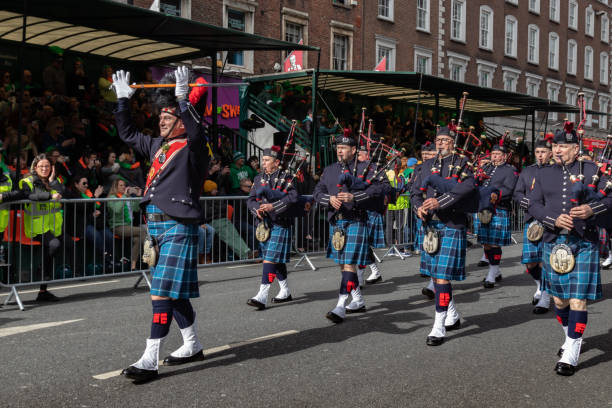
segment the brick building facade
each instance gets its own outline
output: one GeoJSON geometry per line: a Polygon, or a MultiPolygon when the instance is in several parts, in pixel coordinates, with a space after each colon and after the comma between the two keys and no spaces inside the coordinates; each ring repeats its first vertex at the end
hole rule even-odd
{"type": "MultiPolygon", "coordinates": [[[[382,56],[387,56],[387,69],[397,71],[419,71],[460,81],[537,96],[574,105],[579,91],[584,92],[588,108],[608,113],[612,104],[610,93],[610,22],[612,8],[605,0],[414,0],[159,0],[162,10],[199,21],[246,31],[254,34],[296,42],[303,38],[304,43],[320,47],[320,69],[372,70],[382,56]]],[[[281,64],[285,55],[279,52],[244,52],[219,56],[226,60],[226,70],[249,74],[272,73],[276,62],[281,64]]],[[[608,132],[609,120],[605,117],[588,117],[587,127],[600,136],[608,132]]],[[[504,118],[490,121],[500,127],[523,129],[524,118],[504,118]]],[[[305,53],[304,67],[312,68],[317,66],[317,52],[305,53]]],[[[121,0],[142,7],[149,7],[153,0],[121,0]]],[[[557,124],[563,117],[551,113],[549,121],[557,124]]]]}

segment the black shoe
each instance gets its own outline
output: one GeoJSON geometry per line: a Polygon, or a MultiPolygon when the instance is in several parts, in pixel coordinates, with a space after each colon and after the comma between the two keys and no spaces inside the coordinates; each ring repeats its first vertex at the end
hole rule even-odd
{"type": "Polygon", "coordinates": [[[278,298],[276,297],[272,298],[272,302],[275,303],[282,303],[289,302],[293,300],[291,295],[290,295],[286,298],[278,298]]]}
{"type": "Polygon", "coordinates": [[[345,310],[347,314],[364,313],[366,312],[366,307],[365,305],[357,309],[352,309],[346,308],[345,310]]]}
{"type": "Polygon", "coordinates": [[[489,262],[481,260],[477,263],[477,267],[482,267],[489,266],[489,262]]]}
{"type": "Polygon", "coordinates": [[[426,342],[427,345],[430,346],[437,346],[441,345],[444,341],[444,337],[442,337],[428,336],[426,342]]]}
{"type": "Polygon", "coordinates": [[[558,375],[567,376],[571,376],[575,373],[576,369],[576,367],[566,363],[558,362],[555,367],[555,370],[558,375]]]}
{"type": "Polygon", "coordinates": [[[121,374],[127,378],[139,383],[146,382],[150,381],[158,377],[158,370],[147,370],[138,368],[133,366],[129,366],[129,367],[123,370],[121,374]]]}
{"type": "Polygon", "coordinates": [[[343,322],[344,320],[343,318],[330,311],[326,314],[326,318],[330,320],[334,323],[338,324],[343,322]]]}
{"type": "Polygon", "coordinates": [[[495,277],[495,282],[500,282],[502,279],[502,275],[500,274],[495,277]]]}
{"type": "Polygon", "coordinates": [[[373,279],[367,279],[366,282],[368,284],[374,284],[378,282],[382,281],[382,277],[380,274],[379,276],[373,279]]]}
{"type": "Polygon", "coordinates": [[[163,364],[167,366],[177,365],[184,364],[197,361],[201,361],[205,359],[202,349],[200,351],[191,356],[187,357],[175,357],[170,355],[163,360],[163,364]]]}
{"type": "Polygon", "coordinates": [[[456,319],[458,320],[453,324],[449,326],[445,326],[446,331],[450,331],[457,330],[461,328],[461,324],[460,319],[456,319]]]}
{"type": "Polygon", "coordinates": [[[39,292],[37,297],[36,300],[38,302],[55,302],[60,300],[60,298],[59,298],[50,292],[48,291],[42,291],[44,292],[39,292]]]}
{"type": "Polygon", "coordinates": [[[426,287],[421,290],[422,294],[431,300],[433,300],[435,297],[435,292],[430,289],[426,287]]]}
{"type": "Polygon", "coordinates": [[[266,308],[265,304],[262,303],[252,298],[247,301],[247,305],[254,307],[255,307],[259,310],[263,310],[266,308]]]}
{"type": "Polygon", "coordinates": [[[564,350],[562,347],[558,349],[557,355],[560,359],[561,358],[564,352],[564,350]]]}
{"type": "Polygon", "coordinates": [[[534,305],[535,306],[539,301],[540,300],[535,297],[533,297],[532,300],[532,305],[534,305]]]}
{"type": "Polygon", "coordinates": [[[549,310],[548,308],[540,307],[541,306],[537,306],[533,309],[533,313],[536,314],[544,314],[548,312],[549,310]]]}
{"type": "Polygon", "coordinates": [[[429,278],[429,275],[427,275],[422,273],[419,275],[423,278],[429,278]]]}
{"type": "Polygon", "coordinates": [[[484,288],[489,289],[494,288],[494,282],[490,282],[485,279],[483,279],[482,283],[484,288]]]}

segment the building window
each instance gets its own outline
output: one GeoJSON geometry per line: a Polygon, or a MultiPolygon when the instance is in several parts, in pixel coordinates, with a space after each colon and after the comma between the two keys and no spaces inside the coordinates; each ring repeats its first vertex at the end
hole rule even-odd
{"type": "MultiPolygon", "coordinates": [[[[590,93],[584,92],[584,97],[586,108],[587,111],[592,109],[594,95],[590,93]]],[[[591,127],[592,127],[592,114],[587,114],[586,116],[586,120],[585,125],[591,127]]]]}
{"type": "Polygon", "coordinates": [[[430,0],[417,0],[417,29],[424,31],[429,32],[430,28],[430,21],[429,12],[430,0]]]}
{"type": "Polygon", "coordinates": [[[594,12],[593,8],[590,6],[586,8],[585,17],[585,34],[591,37],[595,36],[594,35],[594,12]]]}
{"type": "Polygon", "coordinates": [[[503,72],[503,76],[504,90],[511,92],[516,92],[518,80],[520,75],[520,71],[509,67],[502,67],[503,72]]]}
{"type": "Polygon", "coordinates": [[[593,51],[592,47],[589,46],[585,47],[585,51],[584,74],[584,78],[590,80],[594,79],[593,78],[593,51]]]}
{"type": "MultiPolygon", "coordinates": [[[[603,113],[608,113],[609,99],[600,97],[599,100],[599,111],[603,113]]],[[[606,114],[602,114],[599,118],[599,128],[602,129],[607,129],[607,116],[606,114]]]]}
{"type": "Polygon", "coordinates": [[[449,78],[454,81],[461,82],[465,82],[465,76],[470,58],[470,57],[462,54],[458,54],[453,52],[447,51],[449,71],[449,78]]]}
{"type": "Polygon", "coordinates": [[[349,42],[349,37],[345,35],[342,35],[334,33],[333,37],[332,64],[332,69],[337,70],[348,70],[349,42]]]}
{"type": "Polygon", "coordinates": [[[480,48],[491,50],[493,43],[493,11],[490,7],[486,6],[480,6],[480,25],[479,44],[480,48]]]}
{"type": "Polygon", "coordinates": [[[548,66],[550,69],[559,70],[559,36],[555,33],[549,33],[549,55],[548,66]]]}
{"type": "Polygon", "coordinates": [[[529,0],[528,5],[528,7],[529,11],[534,13],[539,14],[540,12],[540,0],[529,0]]]}
{"type": "MultiPolygon", "coordinates": [[[[239,31],[246,31],[246,13],[242,11],[228,8],[227,11],[227,27],[239,31]]],[[[227,57],[227,62],[232,65],[243,66],[245,65],[244,60],[244,51],[235,51],[233,52],[228,52],[227,57]]]]}
{"type": "Polygon", "coordinates": [[[491,88],[493,84],[493,79],[494,75],[497,65],[488,61],[482,60],[477,60],[478,70],[478,86],[483,87],[491,88]]]}
{"type": "Polygon", "coordinates": [[[549,0],[549,18],[550,20],[558,23],[560,20],[560,0],[549,0]]]}
{"type": "Polygon", "coordinates": [[[527,73],[525,74],[526,78],[526,93],[531,96],[536,97],[538,97],[539,93],[540,84],[541,84],[542,77],[535,75],[527,73]]]}
{"type": "Polygon", "coordinates": [[[575,40],[569,40],[568,43],[567,67],[567,73],[569,74],[576,75],[577,65],[577,45],[575,40]]]}
{"type": "Polygon", "coordinates": [[[607,52],[605,51],[604,51],[600,53],[600,82],[601,84],[605,84],[607,85],[609,81],[609,57],[607,52]]]}
{"type": "Polygon", "coordinates": [[[395,71],[396,47],[397,42],[396,40],[378,35],[376,35],[376,65],[386,56],[386,63],[385,67],[386,71],[395,71]]]}
{"type": "Polygon", "coordinates": [[[303,39],[303,26],[292,22],[287,21],[285,27],[285,41],[289,42],[296,43],[303,39]]]}
{"type": "Polygon", "coordinates": [[[517,26],[518,26],[516,18],[513,16],[506,16],[505,21],[505,55],[516,58],[517,52],[517,26]]]}
{"type": "Polygon", "coordinates": [[[514,5],[518,5],[518,0],[506,0],[506,3],[509,3],[514,5]]]}
{"type": "Polygon", "coordinates": [[[528,25],[528,62],[534,64],[539,64],[539,28],[534,25],[528,25]]]}
{"type": "MultiPolygon", "coordinates": [[[[566,85],[566,104],[567,104],[571,106],[576,106],[577,96],[578,89],[573,88],[569,88],[567,84],[566,85]]],[[[576,117],[575,113],[569,113],[568,115],[568,119],[573,122],[575,122],[576,117]]]]}
{"type": "Polygon", "coordinates": [[[569,0],[568,7],[568,27],[574,30],[577,30],[578,16],[578,4],[576,0],[569,0]]]}
{"type": "Polygon", "coordinates": [[[466,4],[465,0],[452,0],[451,28],[451,39],[459,41],[465,42],[465,25],[466,11],[465,13],[466,4]]]}
{"type": "MultiPolygon", "coordinates": [[[[558,83],[548,82],[547,87],[547,95],[548,99],[552,102],[558,102],[561,83],[558,83]]],[[[551,121],[555,121],[559,118],[557,112],[549,112],[548,117],[551,121]]]]}
{"type": "Polygon", "coordinates": [[[421,47],[415,46],[414,59],[414,68],[415,72],[426,74],[431,74],[432,70],[432,65],[433,53],[431,50],[421,47]]]}
{"type": "Polygon", "coordinates": [[[378,17],[385,19],[391,20],[392,21],[393,20],[394,12],[394,0],[378,0],[378,17]]]}
{"type": "Polygon", "coordinates": [[[606,42],[604,43],[609,43],[609,19],[607,15],[608,14],[603,14],[601,20],[601,41],[606,42]]]}

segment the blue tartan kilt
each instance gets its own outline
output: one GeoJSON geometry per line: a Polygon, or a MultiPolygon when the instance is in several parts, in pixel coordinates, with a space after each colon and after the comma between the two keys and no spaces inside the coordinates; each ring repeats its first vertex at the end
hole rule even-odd
{"type": "MultiPolygon", "coordinates": [[[[156,266],[151,268],[152,279],[150,295],[164,296],[176,299],[183,298],[185,299],[199,297],[199,290],[197,270],[198,238],[198,224],[182,224],[173,220],[169,221],[147,223],[149,234],[158,240],[160,255],[156,266]]],[[[146,213],[163,213],[160,209],[153,205],[147,205],[146,213]]]]}
{"type": "Polygon", "coordinates": [[[477,214],[474,218],[474,230],[478,237],[478,242],[481,244],[485,244],[497,246],[507,246],[511,244],[511,231],[509,214],[507,210],[503,209],[496,209],[495,214],[494,214],[490,223],[486,225],[482,225],[479,220],[477,214]]]}
{"type": "Polygon", "coordinates": [[[282,227],[278,225],[273,225],[271,230],[269,239],[265,242],[261,243],[261,247],[263,251],[263,260],[275,263],[286,263],[290,261],[291,238],[291,228],[282,227]]]}
{"type": "Polygon", "coordinates": [[[429,254],[421,248],[421,255],[420,272],[436,279],[455,280],[461,281],[466,279],[465,268],[465,262],[467,241],[465,228],[460,229],[450,228],[440,221],[431,221],[427,224],[439,230],[441,240],[439,250],[434,254],[429,254]]]}
{"type": "Polygon", "coordinates": [[[604,228],[599,228],[599,245],[600,257],[605,258],[609,257],[608,238],[608,234],[606,229],[604,228]]]}
{"type": "Polygon", "coordinates": [[[383,215],[377,212],[373,211],[368,211],[368,217],[367,226],[369,234],[370,245],[376,248],[385,248],[385,234],[383,222],[383,215]]]}
{"type": "Polygon", "coordinates": [[[423,224],[421,219],[415,216],[416,220],[416,230],[415,247],[420,249],[423,239],[424,230],[423,229],[423,224]]]}
{"type": "Polygon", "coordinates": [[[359,265],[368,265],[372,263],[369,254],[370,245],[368,233],[367,222],[351,220],[338,220],[335,225],[330,225],[330,237],[327,248],[327,258],[331,258],[336,264],[359,265]],[[344,248],[340,251],[336,251],[332,245],[332,237],[335,227],[340,227],[344,229],[346,235],[344,248]]]}
{"type": "Polygon", "coordinates": [[[541,240],[537,242],[531,242],[527,237],[527,231],[528,227],[531,222],[527,222],[524,227],[523,238],[522,258],[521,261],[522,264],[534,263],[538,263],[542,261],[542,251],[543,241],[541,240]]]}
{"type": "Polygon", "coordinates": [[[543,243],[543,250],[544,272],[542,275],[542,282],[547,292],[562,299],[584,299],[593,300],[601,298],[602,294],[599,260],[599,255],[598,244],[587,241],[571,235],[560,235],[553,242],[547,243],[543,243]],[[559,274],[553,271],[550,265],[550,255],[553,247],[559,243],[564,243],[571,247],[574,253],[576,263],[574,269],[570,272],[566,274],[559,274]]]}

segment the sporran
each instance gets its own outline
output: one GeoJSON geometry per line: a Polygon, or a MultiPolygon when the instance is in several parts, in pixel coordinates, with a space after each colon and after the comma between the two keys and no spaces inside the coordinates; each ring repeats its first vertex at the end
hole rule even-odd
{"type": "Polygon", "coordinates": [[[440,235],[439,231],[434,228],[428,227],[425,232],[423,239],[423,250],[429,254],[435,254],[439,250],[440,246],[440,235]]]}
{"type": "Polygon", "coordinates": [[[550,256],[550,263],[551,267],[556,273],[561,274],[566,274],[570,272],[574,269],[575,263],[575,258],[573,254],[572,250],[568,245],[564,244],[557,244],[552,248],[550,256]]]}
{"type": "Polygon", "coordinates": [[[541,240],[543,236],[544,231],[544,227],[543,226],[539,221],[535,220],[528,225],[527,232],[527,237],[529,241],[533,242],[537,242],[541,240]]]}

